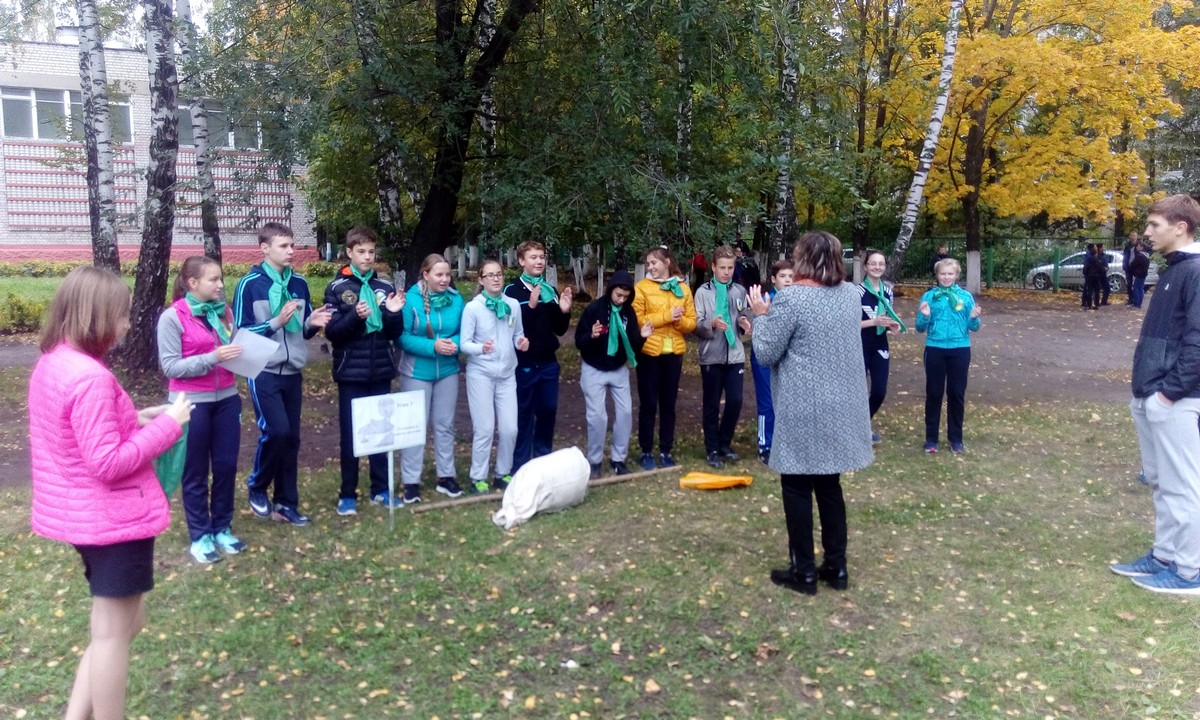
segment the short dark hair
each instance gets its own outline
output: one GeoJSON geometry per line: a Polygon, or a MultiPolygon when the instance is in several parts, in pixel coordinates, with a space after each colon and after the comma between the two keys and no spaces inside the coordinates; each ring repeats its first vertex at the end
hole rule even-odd
{"type": "Polygon", "coordinates": [[[1148,210],[1148,215],[1153,214],[1163,217],[1168,223],[1173,224],[1184,222],[1189,236],[1194,235],[1198,226],[1200,226],[1200,203],[1187,194],[1177,194],[1165,197],[1153,203],[1148,210]]]}
{"type": "Polygon", "coordinates": [[[260,245],[263,244],[271,245],[276,237],[285,237],[294,238],[294,233],[290,227],[282,223],[272,221],[264,224],[260,229],[258,233],[258,238],[260,245]]]}
{"type": "Polygon", "coordinates": [[[356,226],[347,232],[346,236],[345,247],[347,251],[351,250],[358,245],[367,243],[378,244],[378,239],[376,234],[371,228],[364,226],[356,226]]]}
{"type": "Polygon", "coordinates": [[[845,281],[845,270],[842,258],[842,245],[837,237],[826,231],[809,231],[800,236],[794,248],[793,255],[795,265],[794,270],[797,280],[812,280],[824,286],[835,286],[845,281]]]}
{"type": "Polygon", "coordinates": [[[770,266],[770,278],[774,279],[781,270],[794,270],[794,264],[791,260],[785,259],[777,261],[770,266]]]}

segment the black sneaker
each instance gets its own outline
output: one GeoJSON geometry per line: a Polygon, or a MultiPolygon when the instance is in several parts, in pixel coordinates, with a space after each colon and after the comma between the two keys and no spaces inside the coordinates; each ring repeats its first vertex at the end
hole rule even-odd
{"type": "Polygon", "coordinates": [[[848,587],[848,574],[845,567],[838,568],[824,563],[818,570],[818,575],[819,579],[827,584],[832,588],[836,590],[846,590],[848,587]]]}
{"type": "Polygon", "coordinates": [[[711,452],[707,454],[707,462],[710,467],[719,469],[724,467],[724,462],[722,461],[720,453],[716,452],[711,452]]]}
{"type": "Polygon", "coordinates": [[[464,493],[453,477],[443,477],[438,479],[436,491],[445,495],[451,498],[455,498],[459,497],[464,493]]]}
{"type": "Polygon", "coordinates": [[[263,491],[258,491],[251,489],[248,494],[250,507],[256,516],[264,518],[270,517],[272,513],[272,508],[267,493],[263,491]]]}
{"type": "Polygon", "coordinates": [[[764,465],[769,465],[770,455],[770,450],[768,449],[759,452],[759,458],[760,462],[764,465]]]}
{"type": "Polygon", "coordinates": [[[675,467],[677,464],[670,453],[664,452],[659,455],[659,467],[666,468],[675,467]]]}
{"type": "Polygon", "coordinates": [[[643,471],[647,471],[654,470],[656,467],[655,461],[653,455],[649,453],[642,453],[639,464],[643,471]]]}
{"type": "Polygon", "coordinates": [[[614,474],[619,476],[631,474],[631,472],[627,465],[622,461],[614,461],[616,460],[610,462],[611,468],[614,474]]]}
{"type": "Polygon", "coordinates": [[[719,450],[719,455],[725,460],[729,462],[737,462],[739,458],[738,454],[729,447],[719,450]]]}
{"type": "Polygon", "coordinates": [[[590,466],[590,472],[589,479],[593,480],[601,478],[601,463],[591,463],[590,466]]]}
{"type": "Polygon", "coordinates": [[[309,524],[309,518],[301,513],[295,508],[277,503],[272,519],[278,522],[300,526],[304,526],[309,524]]]}
{"type": "Polygon", "coordinates": [[[411,504],[421,502],[420,488],[419,484],[404,484],[404,504],[411,504]]]}
{"type": "Polygon", "coordinates": [[[770,571],[770,579],[775,584],[806,595],[815,595],[817,591],[817,573],[814,569],[807,572],[800,572],[794,568],[790,567],[785,569],[775,569],[770,571]]]}

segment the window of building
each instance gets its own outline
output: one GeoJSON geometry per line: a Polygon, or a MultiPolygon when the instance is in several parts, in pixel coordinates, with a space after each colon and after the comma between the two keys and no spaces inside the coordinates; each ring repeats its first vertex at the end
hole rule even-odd
{"type": "MultiPolygon", "coordinates": [[[[48,140],[82,139],[82,100],[80,91],[51,90],[0,87],[0,136],[48,140]]],[[[127,144],[132,142],[131,108],[126,98],[120,98],[109,104],[113,139],[117,144],[127,144]]]]}

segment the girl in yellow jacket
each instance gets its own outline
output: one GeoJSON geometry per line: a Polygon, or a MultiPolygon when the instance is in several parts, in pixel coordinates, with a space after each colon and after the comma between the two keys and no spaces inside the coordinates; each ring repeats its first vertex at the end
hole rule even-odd
{"type": "Polygon", "coordinates": [[[684,337],[696,329],[696,315],[691,291],[683,279],[683,274],[669,251],[664,248],[654,248],[645,257],[647,276],[636,285],[631,305],[637,316],[639,325],[649,322],[655,329],[638,354],[636,367],[639,399],[638,438],[642,453],[640,463],[643,470],[654,469],[656,465],[653,453],[654,427],[657,413],[660,419],[658,463],[660,467],[670,467],[676,464],[672,456],[675,432],[676,404],[686,344],[684,337]]]}

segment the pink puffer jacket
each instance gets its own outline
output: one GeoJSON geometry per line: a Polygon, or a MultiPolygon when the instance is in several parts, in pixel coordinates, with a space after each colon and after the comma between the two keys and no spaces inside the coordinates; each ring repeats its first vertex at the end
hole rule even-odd
{"type": "Polygon", "coordinates": [[[33,531],[48,538],[78,545],[104,545],[156,536],[169,526],[169,506],[150,462],[170,447],[183,434],[179,425],[165,413],[139,428],[135,406],[112,373],[100,361],[64,343],[40,357],[31,376],[29,390],[30,438],[33,495],[31,521],[33,531]]]}

